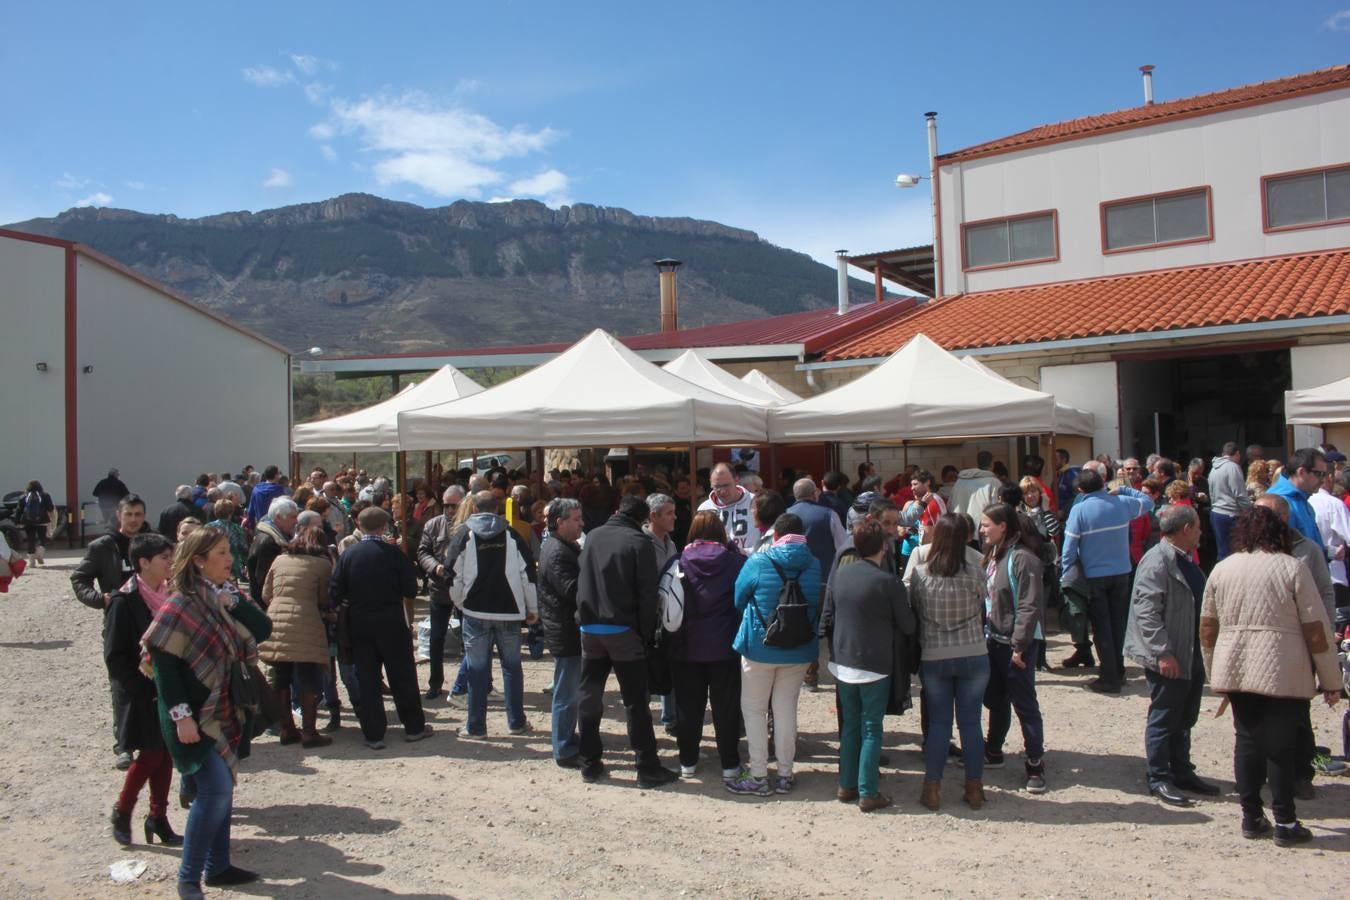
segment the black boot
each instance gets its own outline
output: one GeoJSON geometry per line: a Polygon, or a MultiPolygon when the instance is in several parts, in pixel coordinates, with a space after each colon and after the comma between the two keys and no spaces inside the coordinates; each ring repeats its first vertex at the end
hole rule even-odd
{"type": "Polygon", "coordinates": [[[153,837],[157,837],[161,843],[167,846],[180,846],[183,842],[183,837],[174,832],[167,819],[167,815],[155,816],[151,815],[146,818],[144,824],[144,833],[147,844],[153,844],[153,837]]]}
{"type": "Polygon", "coordinates": [[[117,843],[124,846],[132,845],[130,818],[130,812],[123,813],[114,807],[111,814],[111,822],[114,838],[117,843]]]}
{"type": "Polygon", "coordinates": [[[1039,671],[1043,671],[1047,672],[1051,671],[1051,667],[1048,656],[1048,643],[1044,640],[1037,640],[1038,647],[1036,669],[1039,671]]]}
{"type": "Polygon", "coordinates": [[[1093,667],[1097,664],[1092,653],[1090,643],[1075,644],[1075,653],[1062,661],[1062,668],[1089,667],[1093,667]]]}
{"type": "Polygon", "coordinates": [[[329,716],[328,720],[323,729],[326,732],[334,732],[340,730],[341,710],[341,703],[335,703],[327,706],[329,716]]]}

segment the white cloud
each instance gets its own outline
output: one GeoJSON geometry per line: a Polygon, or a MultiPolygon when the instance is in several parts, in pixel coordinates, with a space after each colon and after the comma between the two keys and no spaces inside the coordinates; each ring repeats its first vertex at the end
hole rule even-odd
{"type": "Polygon", "coordinates": [[[291,54],[290,58],[294,66],[306,75],[312,75],[320,69],[321,61],[316,56],[305,54],[291,54]]]}
{"type": "Polygon", "coordinates": [[[568,191],[570,180],[566,174],[551,168],[532,176],[517,180],[510,185],[510,191],[517,196],[537,197],[551,207],[569,205],[573,202],[568,191]]]}
{"type": "Polygon", "coordinates": [[[466,78],[456,82],[453,91],[457,95],[468,95],[476,93],[482,85],[478,79],[466,78]]]}
{"type": "Polygon", "coordinates": [[[145,182],[136,180],[129,180],[124,183],[129,188],[135,190],[142,190],[146,189],[147,185],[145,182]]]}
{"type": "Polygon", "coordinates": [[[96,191],[87,196],[76,201],[74,206],[79,207],[102,207],[110,205],[114,198],[110,195],[104,192],[96,191]]]}
{"type": "Polygon", "coordinates": [[[378,181],[385,185],[406,181],[436,195],[481,197],[484,188],[505,182],[507,176],[491,165],[506,159],[524,157],[544,150],[562,135],[552,128],[502,127],[485,116],[459,106],[440,105],[424,93],[410,92],[399,95],[379,95],[354,102],[338,99],[331,102],[332,119],[309,128],[309,134],[317,140],[327,141],[336,133],[352,135],[378,157],[372,167],[378,181]]]}
{"type": "Polygon", "coordinates": [[[86,186],[90,183],[90,179],[75,176],[68,172],[63,172],[62,176],[55,181],[56,186],[65,190],[74,190],[82,188],[86,186]]]}
{"type": "Polygon", "coordinates": [[[271,66],[258,66],[246,67],[241,70],[244,80],[257,87],[277,87],[294,81],[294,74],[288,71],[283,71],[271,66]]]}
{"type": "Polygon", "coordinates": [[[320,147],[321,154],[327,161],[336,161],[338,157],[338,154],[332,146],[325,144],[320,147]]]}
{"type": "Polygon", "coordinates": [[[283,188],[290,187],[293,182],[292,176],[287,170],[279,168],[273,168],[262,183],[265,188],[283,188]]]}
{"type": "Polygon", "coordinates": [[[333,86],[319,82],[311,82],[304,85],[303,89],[307,100],[311,103],[317,105],[321,105],[325,102],[326,96],[331,90],[333,86]]]}
{"type": "Polygon", "coordinates": [[[1324,28],[1336,31],[1350,31],[1350,9],[1344,9],[1334,13],[1325,20],[1324,24],[1324,28]]]}

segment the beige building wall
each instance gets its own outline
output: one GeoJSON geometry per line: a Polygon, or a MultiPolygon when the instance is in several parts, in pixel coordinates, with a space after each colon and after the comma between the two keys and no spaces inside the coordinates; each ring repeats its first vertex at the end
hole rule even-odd
{"type": "Polygon", "coordinates": [[[59,506],[67,502],[65,483],[65,354],[64,350],[65,250],[60,247],[0,237],[0,384],[0,495],[23,489],[28,480],[37,478],[59,506]],[[36,370],[39,363],[46,364],[46,372],[36,370]]]}

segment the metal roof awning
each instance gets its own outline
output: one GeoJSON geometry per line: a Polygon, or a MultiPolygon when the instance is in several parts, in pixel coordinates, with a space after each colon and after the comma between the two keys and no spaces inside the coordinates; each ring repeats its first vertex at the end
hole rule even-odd
{"type": "Polygon", "coordinates": [[[848,257],[848,264],[874,272],[880,267],[882,277],[930,298],[936,295],[935,269],[933,245],[926,245],[848,257]]]}

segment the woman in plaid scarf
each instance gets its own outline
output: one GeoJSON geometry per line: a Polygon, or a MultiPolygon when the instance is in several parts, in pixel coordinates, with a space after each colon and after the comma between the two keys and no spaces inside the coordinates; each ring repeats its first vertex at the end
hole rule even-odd
{"type": "Polygon", "coordinates": [[[201,879],[211,886],[235,885],[257,880],[257,874],[231,865],[229,853],[230,820],[238,760],[247,757],[253,728],[252,715],[231,697],[231,670],[236,661],[246,665],[257,661],[257,643],[271,635],[271,620],[229,581],[233,560],[226,531],[203,526],[180,541],[174,563],[170,597],[155,616],[143,639],[156,684],[161,728],[176,768],[196,789],[186,827],[178,883],[179,897],[202,897],[201,879]]]}

